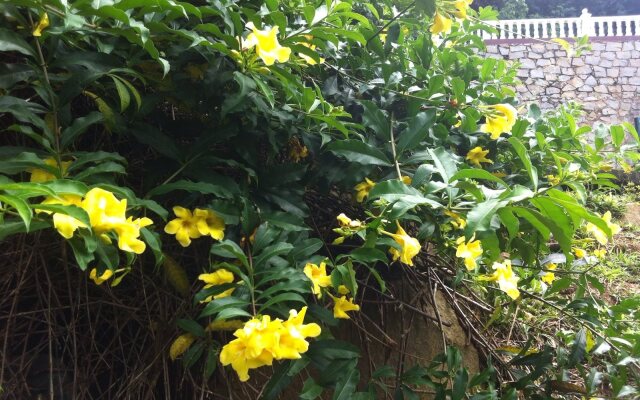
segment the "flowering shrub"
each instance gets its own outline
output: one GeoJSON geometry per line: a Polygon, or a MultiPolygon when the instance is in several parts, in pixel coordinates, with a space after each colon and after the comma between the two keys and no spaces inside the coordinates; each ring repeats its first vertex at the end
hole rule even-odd
{"type": "Polygon", "coordinates": [[[556,389],[550,383],[567,378],[563,371],[576,370],[584,377],[586,395],[595,395],[605,373],[616,393],[633,390],[618,378],[637,362],[638,338],[625,323],[629,309],[613,311],[587,293],[598,283],[586,267],[604,256],[604,247],[620,229],[607,214],[600,216],[585,208],[588,188],[616,185],[606,167],[615,162],[633,163],[638,134],[629,124],[598,129],[592,141],[585,139],[590,127],[577,127],[575,110],[567,107],[543,116],[536,105],[524,106],[515,98],[515,68],[503,61],[480,56],[484,44],[475,32],[491,29],[481,21],[496,17],[490,9],[470,10],[470,0],[277,2],[215,1],[204,3],[115,1],[101,2],[27,0],[2,6],[5,20],[0,35],[3,130],[0,165],[0,240],[55,228],[63,238],[58,246],[72,248],[76,265],[98,286],[118,274],[114,286],[132,269],[152,265],[145,252],[197,283],[197,293],[181,285],[199,307],[199,316],[181,318],[181,332],[166,351],[172,358],[202,369],[205,380],[215,373],[217,363],[231,368],[243,383],[253,369],[278,368],[261,392],[263,398],[276,398],[302,370],[313,370],[300,390],[302,398],[315,398],[327,390],[337,399],[374,399],[392,392],[396,398],[415,398],[418,385],[436,388],[437,398],[487,398],[543,395],[556,389]],[[364,308],[362,287],[385,294],[388,274],[408,274],[412,271],[440,274],[458,291],[462,281],[494,307],[493,322],[508,308],[550,306],[569,314],[574,324],[566,340],[518,350],[508,366],[527,366],[511,375],[514,381],[498,385],[493,365],[470,379],[453,348],[427,368],[381,370],[370,375],[371,382],[359,383],[358,352],[334,337],[364,308]],[[590,358],[608,352],[608,369],[585,370],[580,363],[590,358]],[[209,263],[194,265],[190,255],[206,250],[209,263]],[[425,265],[428,258],[448,259],[434,272],[425,265]],[[576,289],[573,300],[558,295],[568,288],[576,289]],[[331,214],[327,221],[317,221],[320,209],[331,214]]]}

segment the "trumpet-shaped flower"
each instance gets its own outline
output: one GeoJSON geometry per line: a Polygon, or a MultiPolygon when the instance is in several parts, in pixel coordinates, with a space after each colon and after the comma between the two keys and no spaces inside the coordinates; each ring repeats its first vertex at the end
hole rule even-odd
{"type": "Polygon", "coordinates": [[[308,337],[316,337],[320,335],[321,329],[319,325],[314,323],[307,324],[303,324],[304,319],[307,309],[306,305],[298,312],[295,310],[290,310],[289,320],[282,322],[282,328],[279,333],[279,339],[276,347],[273,351],[273,354],[276,359],[297,359],[301,358],[301,354],[308,350],[309,344],[306,339],[308,337]]]}
{"type": "MultiPolygon", "coordinates": [[[[601,245],[606,245],[608,241],[608,237],[607,234],[595,225],[591,223],[587,223],[586,230],[592,234],[601,245]]],[[[621,227],[619,225],[612,222],[611,221],[612,216],[610,211],[608,211],[602,215],[602,218],[610,229],[612,236],[617,234],[621,231],[621,227]]]]}
{"type": "Polygon", "coordinates": [[[506,260],[502,263],[495,262],[492,267],[494,270],[493,275],[480,277],[481,280],[492,281],[496,281],[498,284],[500,289],[513,299],[517,299],[520,295],[517,284],[520,278],[513,272],[510,260],[506,260]]]}
{"type": "Polygon", "coordinates": [[[197,208],[194,211],[193,216],[197,219],[196,226],[199,233],[203,236],[211,236],[213,239],[220,240],[224,239],[224,232],[225,226],[224,221],[222,218],[212,211],[207,209],[201,209],[197,208]]]}
{"type": "MultiPolygon", "coordinates": [[[[35,168],[29,171],[31,172],[30,178],[30,182],[38,183],[51,181],[57,179],[56,175],[53,174],[47,170],[43,169],[35,168]]],[[[60,176],[64,177],[66,174],[68,169],[72,162],[70,161],[62,161],[60,167],[61,167],[60,176]]],[[[42,161],[48,166],[50,167],[59,168],[56,160],[52,158],[47,158],[42,161]]]]}
{"type": "Polygon", "coordinates": [[[249,380],[248,369],[253,369],[272,364],[274,358],[273,354],[270,350],[274,349],[277,343],[277,332],[281,326],[281,322],[271,321],[270,316],[266,315],[259,318],[255,317],[245,323],[244,327],[234,332],[235,339],[225,345],[222,349],[220,355],[220,361],[222,365],[231,365],[238,375],[241,382],[249,380]]]}
{"type": "MultiPolygon", "coordinates": [[[[205,283],[204,289],[224,284],[231,283],[234,281],[234,277],[233,273],[225,269],[220,269],[210,273],[204,274],[200,274],[197,278],[205,283]]],[[[227,290],[214,296],[210,296],[206,298],[203,302],[208,302],[214,299],[223,298],[231,295],[236,288],[231,288],[227,290]]]]}
{"type": "Polygon", "coordinates": [[[316,295],[319,298],[321,298],[322,294],[321,288],[327,287],[331,285],[331,277],[327,275],[326,268],[326,264],[322,261],[319,266],[315,264],[311,263],[307,263],[304,269],[304,273],[311,281],[313,285],[312,289],[312,293],[316,295]]]}
{"type": "Polygon", "coordinates": [[[118,236],[118,246],[121,250],[137,254],[141,254],[146,250],[146,245],[143,241],[139,239],[140,233],[140,229],[153,224],[152,220],[146,217],[135,219],[135,220],[130,216],[126,221],[114,227],[114,229],[118,236]]]}
{"type": "Polygon", "coordinates": [[[175,234],[177,240],[182,247],[187,247],[191,244],[191,240],[202,236],[198,228],[198,224],[199,218],[193,215],[190,210],[176,205],[173,209],[174,213],[177,217],[169,222],[165,227],[164,231],[169,234],[175,234]]]}
{"type": "Polygon", "coordinates": [[[466,19],[467,17],[467,11],[473,0],[456,0],[454,4],[454,5],[456,9],[454,13],[457,18],[462,19],[466,19]]]}
{"type": "Polygon", "coordinates": [[[544,282],[548,284],[551,284],[555,279],[555,274],[553,271],[557,270],[557,265],[553,263],[548,263],[545,267],[546,271],[541,272],[540,275],[540,279],[544,282]]]}
{"type": "Polygon", "coordinates": [[[430,29],[431,33],[435,35],[442,33],[447,33],[451,30],[452,24],[452,20],[438,12],[437,11],[433,19],[433,23],[430,29]]]}
{"type": "Polygon", "coordinates": [[[516,121],[517,111],[514,107],[508,104],[497,104],[495,105],[490,105],[485,107],[488,111],[486,114],[486,123],[481,128],[482,131],[490,134],[492,140],[497,140],[501,134],[510,132],[516,121]]]}
{"type": "Polygon", "coordinates": [[[472,238],[467,242],[465,242],[465,237],[463,236],[457,239],[456,243],[458,244],[456,253],[456,257],[463,258],[467,270],[472,271],[477,267],[476,259],[482,255],[483,253],[481,242],[472,238]]]}
{"type": "Polygon", "coordinates": [[[490,150],[484,150],[482,147],[478,146],[469,151],[466,156],[466,159],[470,161],[470,163],[478,167],[482,167],[481,163],[492,163],[494,162],[486,157],[490,150]]]}
{"type": "Polygon", "coordinates": [[[462,229],[466,227],[466,220],[463,218],[458,214],[454,212],[449,210],[444,210],[444,214],[452,218],[452,221],[450,222],[454,227],[458,229],[462,229]]]}
{"type": "MultiPolygon", "coordinates": [[[[302,53],[298,53],[299,56],[309,65],[314,65],[318,64],[318,62],[312,57],[306,54],[302,53]]],[[[313,51],[316,49],[316,45],[310,43],[304,42],[300,42],[299,44],[303,46],[308,48],[313,51]]],[[[320,57],[319,58],[319,62],[321,64],[325,62],[324,58],[320,57]]],[[[312,37],[306,37],[311,41],[312,37]]]]}
{"type": "Polygon", "coordinates": [[[358,220],[353,220],[351,219],[343,213],[340,213],[336,218],[342,228],[359,228],[362,226],[362,222],[358,220]]]}
{"type": "Polygon", "coordinates": [[[334,306],[333,310],[335,318],[342,319],[351,319],[347,313],[347,312],[352,311],[360,311],[360,306],[353,303],[353,299],[347,299],[345,295],[338,298],[332,296],[334,302],[334,306]]]}
{"type": "Polygon", "coordinates": [[[287,62],[291,54],[291,49],[280,45],[277,38],[279,28],[276,25],[269,30],[258,30],[252,22],[246,25],[253,31],[247,37],[247,47],[250,48],[255,46],[257,54],[267,66],[271,66],[277,61],[281,63],[287,62]]]}
{"type": "Polygon", "coordinates": [[[98,276],[97,268],[93,268],[90,272],[89,278],[93,280],[96,285],[100,285],[109,279],[113,276],[113,271],[110,269],[106,269],[102,274],[98,276]]]}
{"type": "Polygon", "coordinates": [[[356,195],[356,199],[358,203],[363,202],[366,197],[367,197],[369,193],[375,186],[375,182],[374,182],[367,178],[364,178],[366,179],[362,182],[356,185],[354,189],[355,189],[357,193],[356,195]]]}
{"type": "Polygon", "coordinates": [[[113,193],[100,188],[93,188],[87,193],[80,206],[88,213],[92,229],[99,234],[105,233],[115,229],[118,226],[126,222],[126,216],[127,200],[125,199],[119,201],[113,193]]]}
{"type": "Polygon", "coordinates": [[[397,221],[397,232],[394,234],[384,231],[382,233],[392,237],[395,241],[400,246],[400,250],[394,248],[390,248],[389,251],[392,255],[394,261],[399,259],[403,263],[412,266],[414,265],[412,259],[419,253],[421,246],[418,240],[408,235],[397,221]]]}
{"type": "Polygon", "coordinates": [[[307,351],[309,345],[306,338],[319,336],[321,332],[320,326],[314,323],[303,324],[306,311],[306,306],[299,311],[291,310],[287,322],[279,319],[272,320],[268,315],[253,318],[245,323],[243,327],[234,332],[235,339],[225,345],[220,354],[220,362],[224,365],[231,365],[243,382],[249,379],[248,370],[272,364],[273,360],[288,359],[299,359],[302,353],[307,351]]]}
{"type": "Polygon", "coordinates": [[[599,249],[597,249],[593,251],[593,253],[597,258],[602,259],[606,256],[607,250],[603,248],[599,249]]]}
{"type": "Polygon", "coordinates": [[[33,31],[32,30],[32,35],[35,37],[40,37],[42,33],[42,31],[50,25],[48,14],[46,12],[44,13],[43,13],[33,31]]]}
{"type": "Polygon", "coordinates": [[[574,248],[573,251],[574,255],[579,259],[584,258],[587,256],[587,252],[583,249],[579,248],[574,248]]]}
{"type": "MultiPolygon", "coordinates": [[[[87,228],[86,224],[75,218],[62,213],[54,213],[52,219],[53,217],[54,228],[66,239],[71,239],[78,228],[87,228]]],[[[45,205],[49,204],[60,205],[72,205],[80,207],[82,198],[77,195],[63,195],[58,198],[51,197],[47,197],[41,204],[45,205]]],[[[38,209],[35,211],[39,212],[51,213],[49,211],[38,209]]]]}

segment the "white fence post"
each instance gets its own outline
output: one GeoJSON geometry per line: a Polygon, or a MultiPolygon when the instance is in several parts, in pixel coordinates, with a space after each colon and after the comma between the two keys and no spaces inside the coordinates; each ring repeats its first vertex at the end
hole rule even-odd
{"type": "MultiPolygon", "coordinates": [[[[587,8],[583,9],[580,17],[580,21],[579,36],[585,36],[583,35],[591,36],[595,36],[594,22],[591,18],[592,14],[589,13],[587,8]]],[[[599,33],[602,34],[602,32],[599,33]]]]}

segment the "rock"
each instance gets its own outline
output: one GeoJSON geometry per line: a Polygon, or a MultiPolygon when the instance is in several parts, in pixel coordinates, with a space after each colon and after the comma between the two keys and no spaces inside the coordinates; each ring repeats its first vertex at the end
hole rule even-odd
{"type": "Polygon", "coordinates": [[[525,57],[525,53],[523,52],[511,52],[513,51],[509,52],[508,57],[511,60],[517,60],[521,59],[525,57]]]}
{"type": "Polygon", "coordinates": [[[558,58],[556,61],[556,65],[558,65],[560,67],[570,67],[571,65],[570,59],[566,58],[558,58]]]}
{"type": "Polygon", "coordinates": [[[542,58],[537,60],[536,63],[537,66],[547,66],[551,64],[551,61],[547,59],[542,58]]]}
{"type": "Polygon", "coordinates": [[[544,73],[542,70],[538,69],[534,69],[530,71],[530,77],[533,78],[544,78],[544,73]]]}
{"type": "Polygon", "coordinates": [[[618,42],[607,42],[606,45],[606,51],[609,52],[617,52],[622,50],[622,43],[618,42]]]}
{"type": "Polygon", "coordinates": [[[637,75],[638,69],[639,68],[631,67],[623,67],[625,68],[621,68],[621,76],[626,77],[632,77],[637,75]]]}
{"type": "Polygon", "coordinates": [[[599,58],[601,57],[590,56],[592,55],[587,55],[585,58],[585,63],[589,65],[599,65],[601,59],[599,58]]]}
{"type": "Polygon", "coordinates": [[[561,75],[558,77],[558,81],[560,82],[564,82],[567,81],[571,79],[571,77],[566,75],[561,75]]]}
{"type": "Polygon", "coordinates": [[[546,90],[546,94],[548,95],[559,94],[561,92],[560,89],[559,89],[555,87],[547,87],[546,90]]]}
{"type": "Polygon", "coordinates": [[[622,47],[622,51],[632,51],[634,50],[634,46],[633,42],[624,42],[622,47]]]}
{"type": "Polygon", "coordinates": [[[603,115],[614,115],[618,113],[614,110],[610,108],[605,108],[602,112],[603,115]]]}
{"type": "Polygon", "coordinates": [[[626,206],[625,213],[621,220],[622,224],[627,224],[637,226],[640,224],[640,203],[631,203],[626,206]]]}
{"type": "Polygon", "coordinates": [[[532,69],[536,68],[536,63],[530,59],[525,58],[521,60],[520,59],[521,68],[532,69]]]}
{"type": "Polygon", "coordinates": [[[583,59],[579,58],[573,58],[572,61],[572,66],[576,67],[579,66],[584,66],[585,64],[583,59]]]}
{"type": "Polygon", "coordinates": [[[636,76],[629,78],[629,79],[628,83],[632,85],[639,86],[640,86],[640,76],[636,76]]]}
{"type": "Polygon", "coordinates": [[[575,68],[575,70],[578,75],[587,74],[591,74],[592,72],[593,71],[591,66],[581,66],[577,68],[575,68]]]}
{"type": "Polygon", "coordinates": [[[593,92],[593,88],[589,86],[583,85],[585,86],[578,87],[577,91],[578,90],[580,92],[593,92]]]}
{"type": "Polygon", "coordinates": [[[594,91],[598,93],[602,93],[605,94],[609,93],[607,87],[603,85],[599,85],[595,87],[594,86],[594,91]]]}
{"type": "Polygon", "coordinates": [[[597,85],[597,81],[593,76],[589,76],[585,81],[585,85],[591,86],[595,86],[597,85]]]}
{"type": "Polygon", "coordinates": [[[616,78],[618,77],[620,72],[618,69],[615,68],[611,68],[607,70],[607,76],[612,78],[616,78]]]}
{"type": "Polygon", "coordinates": [[[613,66],[616,67],[625,67],[629,65],[629,60],[627,60],[615,59],[613,62],[613,66]]]}

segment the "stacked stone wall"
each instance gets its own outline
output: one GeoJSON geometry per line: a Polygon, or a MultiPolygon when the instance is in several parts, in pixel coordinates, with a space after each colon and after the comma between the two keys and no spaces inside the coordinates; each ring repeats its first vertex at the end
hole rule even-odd
{"type": "Polygon", "coordinates": [[[585,52],[579,57],[567,57],[567,53],[558,45],[554,43],[504,41],[487,44],[487,53],[491,56],[519,62],[518,76],[523,83],[517,87],[521,101],[539,103],[542,109],[553,109],[564,103],[573,101],[581,104],[586,112],[584,122],[591,123],[600,122],[609,123],[632,122],[635,117],[640,117],[640,37],[632,37],[621,41],[599,41],[592,39],[592,50],[585,52]]]}

